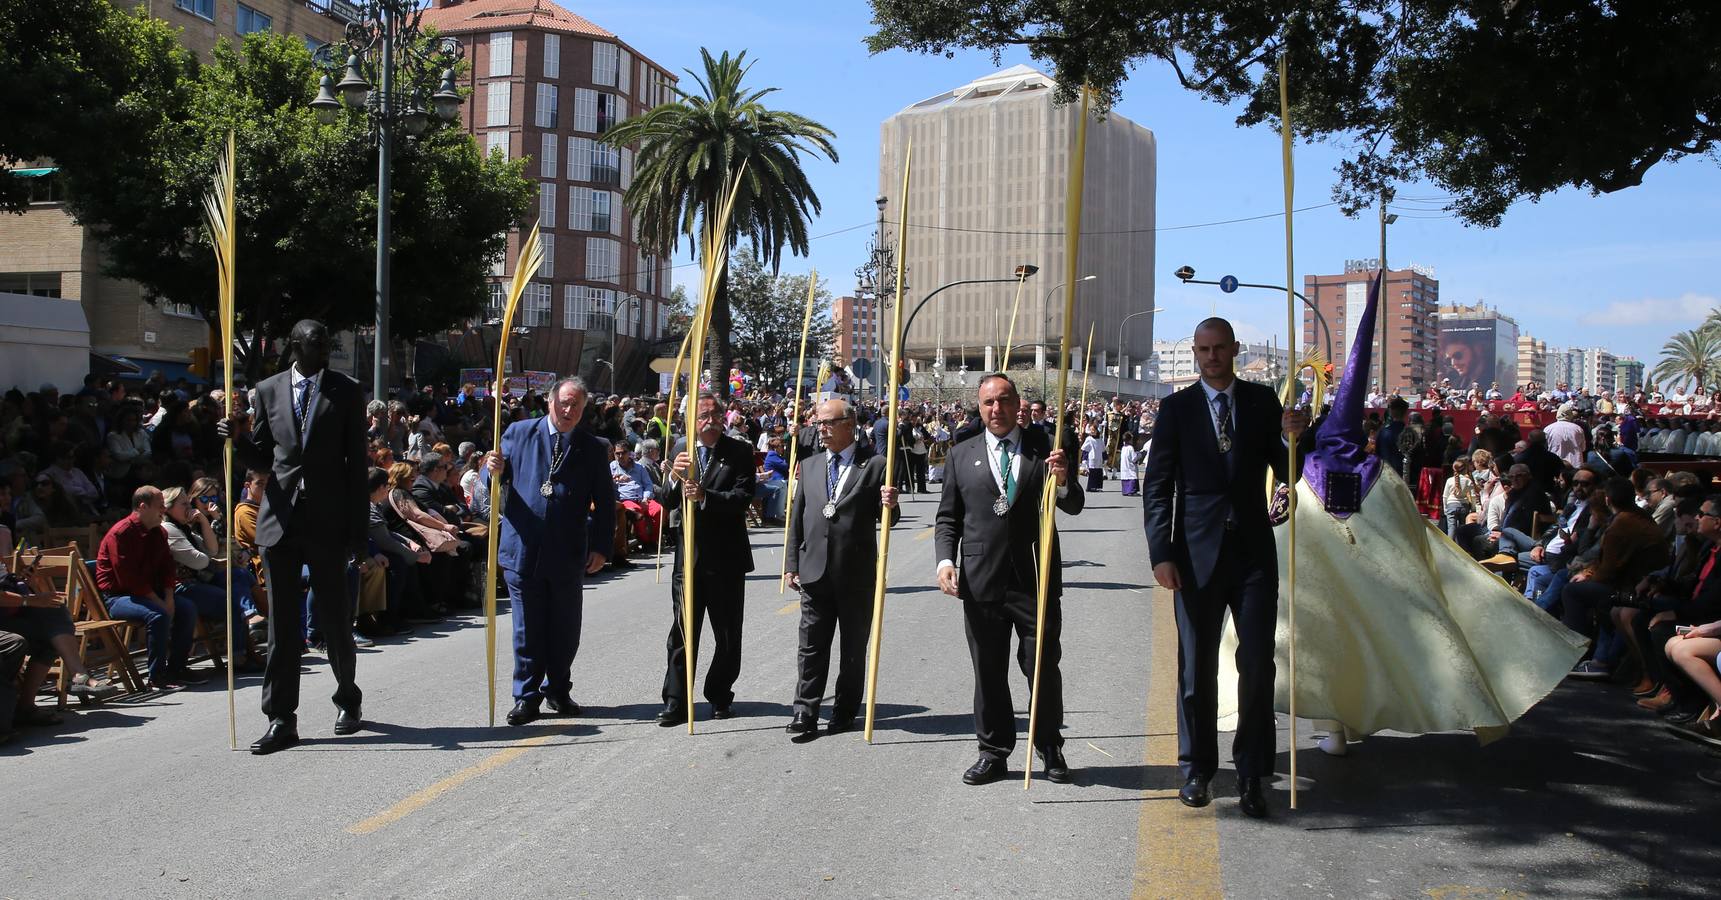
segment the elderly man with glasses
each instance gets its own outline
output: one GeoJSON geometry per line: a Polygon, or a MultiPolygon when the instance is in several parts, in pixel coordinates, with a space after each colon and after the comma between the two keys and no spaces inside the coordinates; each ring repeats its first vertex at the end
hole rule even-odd
{"type": "Polygon", "coordinates": [[[1541,601],[1544,596],[1550,597],[1548,603],[1558,599],[1558,591],[1553,590],[1556,579],[1562,584],[1570,575],[1568,567],[1581,551],[1593,549],[1600,531],[1592,531],[1591,496],[1604,477],[1597,468],[1586,466],[1572,474],[1567,504],[1550,527],[1543,532],[1532,547],[1518,554],[1518,562],[1526,574],[1524,596],[1548,610],[1548,604],[1541,601]]]}

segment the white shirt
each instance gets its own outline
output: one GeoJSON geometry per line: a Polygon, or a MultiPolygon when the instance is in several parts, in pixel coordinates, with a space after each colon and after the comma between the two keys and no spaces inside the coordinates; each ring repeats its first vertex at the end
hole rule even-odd
{"type": "MultiPolygon", "coordinates": [[[[842,496],[840,490],[853,470],[854,466],[854,457],[859,443],[852,442],[836,454],[837,464],[837,476],[835,481],[826,484],[827,500],[834,500],[842,496]]],[[[825,463],[827,470],[826,474],[828,479],[830,461],[828,457],[825,463]]]]}
{"type": "Polygon", "coordinates": [[[1558,555],[1563,552],[1566,542],[1564,533],[1574,530],[1575,524],[1587,512],[1587,501],[1581,501],[1574,504],[1571,515],[1560,522],[1554,537],[1550,539],[1545,548],[1545,553],[1549,555],[1558,555]]]}

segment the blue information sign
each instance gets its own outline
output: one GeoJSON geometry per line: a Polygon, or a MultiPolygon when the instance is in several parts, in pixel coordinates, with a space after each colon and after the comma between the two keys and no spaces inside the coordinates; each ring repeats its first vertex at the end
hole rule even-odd
{"type": "Polygon", "coordinates": [[[1226,293],[1231,293],[1236,291],[1239,285],[1239,281],[1235,276],[1229,275],[1225,275],[1220,279],[1219,284],[1222,291],[1226,293]]]}

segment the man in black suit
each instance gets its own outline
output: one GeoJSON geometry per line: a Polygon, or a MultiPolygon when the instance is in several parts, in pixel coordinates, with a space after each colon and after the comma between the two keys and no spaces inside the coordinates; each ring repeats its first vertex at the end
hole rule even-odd
{"type": "Polygon", "coordinates": [[[800,462],[799,484],[790,513],[785,579],[802,595],[798,667],[799,677],[792,719],[786,731],[801,738],[814,736],[829,669],[831,642],[840,624],[841,636],[838,675],[827,734],[851,730],[863,696],[863,668],[872,619],[880,509],[888,509],[892,525],[898,520],[897,489],[884,483],[885,458],[856,445],[857,418],[847,400],[832,399],[819,404],[816,421],[825,449],[800,462]]]}
{"type": "MultiPolygon", "coordinates": [[[[981,380],[978,392],[982,432],[950,449],[935,530],[939,589],[962,600],[969,650],[976,675],[975,718],[980,757],[963,775],[964,782],[976,786],[1006,777],[1007,761],[1016,741],[1014,707],[1010,693],[1008,667],[1012,630],[1018,638],[1017,664],[1032,684],[1035,653],[1040,515],[1039,500],[1048,477],[1056,479],[1057,508],[1071,515],[1080,514],[1086,501],[1079,485],[1067,479],[1067,450],[1051,451],[1051,441],[1039,432],[1017,426],[1021,398],[1014,383],[1004,374],[990,374],[981,380]]],[[[1060,667],[1061,596],[1060,549],[1054,530],[1041,664],[1038,722],[1030,741],[1045,762],[1047,779],[1064,784],[1071,777],[1062,752],[1063,699],[1060,667]]]]}
{"type": "Polygon", "coordinates": [[[261,756],[297,743],[296,716],[305,630],[302,569],[308,566],[317,614],[326,638],[329,667],[335,677],[336,735],[352,734],[360,728],[362,694],[355,681],[355,653],[351,625],[355,613],[346,575],[350,558],[366,555],[368,509],[365,397],[352,377],[327,369],[331,339],[323,323],[305,319],[294,325],[289,341],[292,366],[258,383],[251,418],[222,419],[217,429],[222,438],[232,435],[235,453],[244,466],[271,473],[257,519],[256,543],[263,548],[272,601],[268,621],[268,655],[262,689],[262,710],[271,723],[250,750],[261,756]]]}
{"type": "Polygon", "coordinates": [[[696,521],[693,573],[696,581],[693,614],[695,656],[703,618],[709,615],[715,643],[714,657],[705,682],[705,698],[711,703],[713,719],[732,717],[733,685],[740,674],[745,576],[754,569],[745,515],[755,493],[756,475],[752,447],[723,433],[723,410],[714,395],[703,393],[698,397],[695,427],[699,460],[697,481],[685,480],[691,460],[686,439],[677,441],[668,478],[653,492],[669,513],[665,532],[676,534],[672,590],[673,619],[667,642],[668,662],[662,693],[664,706],[655,719],[664,728],[687,722],[686,674],[682,623],[683,543],[679,538],[682,519],[688,509],[695,510],[696,521]]]}
{"type": "Polygon", "coordinates": [[[1160,407],[1143,486],[1144,522],[1155,578],[1161,587],[1174,592],[1179,636],[1179,763],[1185,782],[1179,797],[1186,806],[1199,807],[1210,803],[1209,782],[1217,768],[1217,674],[1224,613],[1229,608],[1238,631],[1239,717],[1233,749],[1243,812],[1258,819],[1267,813],[1261,780],[1272,773],[1275,735],[1274,692],[1278,583],[1276,547],[1269,519],[1266,492],[1267,469],[1289,484],[1287,450],[1308,426],[1308,415],[1297,409],[1283,411],[1271,388],[1235,379],[1233,363],[1240,348],[1228,321],[1211,317],[1196,326],[1192,350],[1202,373],[1199,382],[1168,397],[1160,407]]]}

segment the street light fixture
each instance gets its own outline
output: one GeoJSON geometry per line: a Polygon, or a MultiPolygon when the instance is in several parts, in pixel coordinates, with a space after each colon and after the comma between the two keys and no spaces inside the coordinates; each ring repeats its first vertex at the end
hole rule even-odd
{"type": "MultiPolygon", "coordinates": [[[[1333,362],[1333,346],[1330,328],[1319,308],[1299,292],[1293,290],[1289,292],[1303,303],[1313,314],[1322,331],[1327,358],[1329,363],[1333,362]]],[[[1194,279],[1195,270],[1186,264],[1175,270],[1172,274],[1185,284],[1195,284],[1219,286],[1221,282],[1194,279]]],[[[1239,282],[1235,287],[1270,290],[1284,294],[1287,289],[1282,286],[1239,282]]]]}
{"type": "MultiPolygon", "coordinates": [[[[622,313],[630,303],[643,307],[640,296],[630,294],[619,304],[615,313],[612,317],[612,332],[611,353],[616,359],[620,359],[619,346],[619,324],[622,317],[622,313]]],[[[611,386],[611,392],[618,390],[615,365],[610,362],[611,386]]]]}
{"type": "Polygon", "coordinates": [[[1163,311],[1160,307],[1152,308],[1131,313],[1123,317],[1119,324],[1116,360],[1117,360],[1117,377],[1121,386],[1121,381],[1127,376],[1122,350],[1126,324],[1129,320],[1142,315],[1146,315],[1163,311]]]}
{"type": "Polygon", "coordinates": [[[313,57],[324,73],[311,106],[320,122],[331,125],[338,120],[342,106],[365,110],[378,151],[376,293],[376,317],[372,380],[373,399],[386,398],[389,337],[391,210],[393,145],[396,125],[412,137],[424,134],[432,124],[433,114],[425,109],[424,90],[441,74],[431,105],[435,120],[451,122],[458,118],[462,100],[454,80],[454,68],[464,56],[464,46],[452,38],[425,45],[420,27],[424,6],[419,0],[353,0],[359,16],[346,27],[345,64],[338,64],[335,46],[325,44],[313,57]],[[397,75],[404,81],[404,89],[396,88],[397,75]],[[332,80],[338,69],[342,79],[336,84],[332,80]]]}

